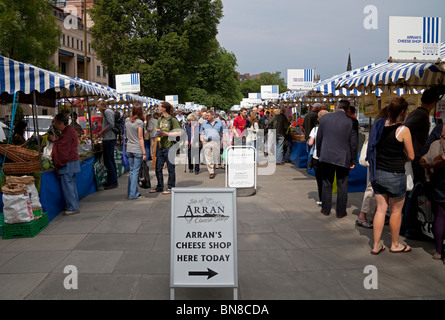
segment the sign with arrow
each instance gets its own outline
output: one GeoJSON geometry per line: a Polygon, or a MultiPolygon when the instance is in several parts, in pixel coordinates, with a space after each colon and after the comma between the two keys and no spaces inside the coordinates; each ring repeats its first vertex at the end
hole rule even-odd
{"type": "Polygon", "coordinates": [[[183,188],[173,188],[171,201],[171,265],[170,288],[181,287],[238,287],[237,272],[236,192],[236,188],[211,188],[205,189],[183,188]]]}
{"type": "Polygon", "coordinates": [[[189,272],[189,276],[207,276],[207,279],[209,279],[217,275],[218,273],[208,268],[207,267],[207,271],[191,271],[189,272]]]}

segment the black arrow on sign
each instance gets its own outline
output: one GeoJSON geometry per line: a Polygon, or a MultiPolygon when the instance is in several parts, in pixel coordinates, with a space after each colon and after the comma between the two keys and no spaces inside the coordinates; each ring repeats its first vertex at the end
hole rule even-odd
{"type": "Polygon", "coordinates": [[[208,276],[207,280],[217,275],[218,273],[208,268],[206,269],[209,271],[189,271],[189,276],[208,276]]]}

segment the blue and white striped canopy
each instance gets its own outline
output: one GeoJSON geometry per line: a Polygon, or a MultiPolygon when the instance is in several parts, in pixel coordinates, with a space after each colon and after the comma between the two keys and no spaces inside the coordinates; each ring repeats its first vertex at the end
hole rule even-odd
{"type": "Polygon", "coordinates": [[[315,96],[333,96],[338,97],[343,96],[347,97],[352,95],[357,96],[361,95],[361,91],[355,90],[337,89],[337,85],[339,81],[349,78],[362,73],[376,66],[375,64],[371,64],[360,68],[337,75],[331,77],[325,80],[319,81],[314,84],[314,88],[309,91],[289,91],[280,95],[280,99],[289,101],[290,100],[296,101],[296,99],[302,98],[308,96],[314,97],[315,96]]]}
{"type": "Polygon", "coordinates": [[[95,96],[111,97],[112,94],[101,88],[89,85],[64,75],[58,73],[45,70],[32,65],[13,60],[0,55],[0,94],[7,93],[11,95],[17,92],[21,92],[25,94],[29,94],[34,91],[40,93],[44,93],[49,90],[53,90],[60,93],[60,97],[70,97],[86,95],[95,96]]]}
{"type": "MultiPolygon", "coordinates": [[[[357,89],[363,91],[368,88],[374,89],[378,88],[385,89],[389,87],[395,88],[406,87],[418,90],[421,90],[428,86],[435,84],[445,84],[445,73],[438,68],[435,63],[397,63],[383,62],[366,71],[349,78],[341,80],[337,84],[336,89],[349,89],[347,90],[357,89]]],[[[441,44],[441,57],[445,60],[445,43],[441,44]]]]}

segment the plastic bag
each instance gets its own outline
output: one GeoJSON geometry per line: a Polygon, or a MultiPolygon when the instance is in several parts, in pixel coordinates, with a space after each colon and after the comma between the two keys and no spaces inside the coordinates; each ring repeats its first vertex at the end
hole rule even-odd
{"type": "Polygon", "coordinates": [[[12,176],[7,176],[6,179],[6,185],[25,184],[26,186],[26,191],[30,199],[32,209],[38,209],[42,207],[41,202],[40,204],[39,194],[37,189],[35,185],[35,178],[31,176],[24,176],[20,177],[12,176]]]}
{"type": "Polygon", "coordinates": [[[5,185],[2,189],[3,194],[2,199],[3,197],[4,209],[3,207],[4,219],[5,223],[9,224],[22,223],[30,222],[34,220],[34,215],[32,210],[30,198],[27,192],[27,186],[24,184],[14,184],[10,183],[5,185]]]}
{"type": "Polygon", "coordinates": [[[149,169],[147,165],[146,161],[142,161],[142,163],[139,171],[138,182],[139,187],[145,189],[151,188],[151,185],[149,173],[149,169]]]}

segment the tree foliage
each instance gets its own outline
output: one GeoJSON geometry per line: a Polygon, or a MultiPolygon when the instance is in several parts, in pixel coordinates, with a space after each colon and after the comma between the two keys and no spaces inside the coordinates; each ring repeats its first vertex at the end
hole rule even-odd
{"type": "Polygon", "coordinates": [[[216,39],[217,27],[222,16],[222,0],[96,0],[94,7],[89,11],[95,25],[90,29],[94,38],[93,46],[99,58],[111,74],[141,73],[141,94],[161,99],[166,95],[178,95],[182,102],[201,96],[214,99],[221,103],[229,98],[226,94],[232,94],[228,88],[233,86],[234,70],[236,63],[235,57],[221,49],[216,39]],[[221,70],[216,70],[218,64],[225,67],[221,70]],[[222,89],[218,93],[214,88],[222,89]],[[213,72],[212,77],[206,77],[213,72]]]}
{"type": "Polygon", "coordinates": [[[12,59],[32,64],[45,69],[55,70],[56,66],[48,59],[56,52],[60,45],[59,38],[61,32],[57,25],[56,20],[52,13],[52,3],[46,0],[0,0],[0,54],[12,59]]]}
{"type": "Polygon", "coordinates": [[[273,73],[263,72],[265,73],[260,73],[260,77],[257,79],[250,79],[243,81],[240,85],[240,89],[243,95],[243,96],[247,98],[249,93],[261,93],[261,85],[279,85],[279,92],[282,93],[287,91],[287,86],[285,80],[281,77],[281,72],[277,72],[273,73]]]}

